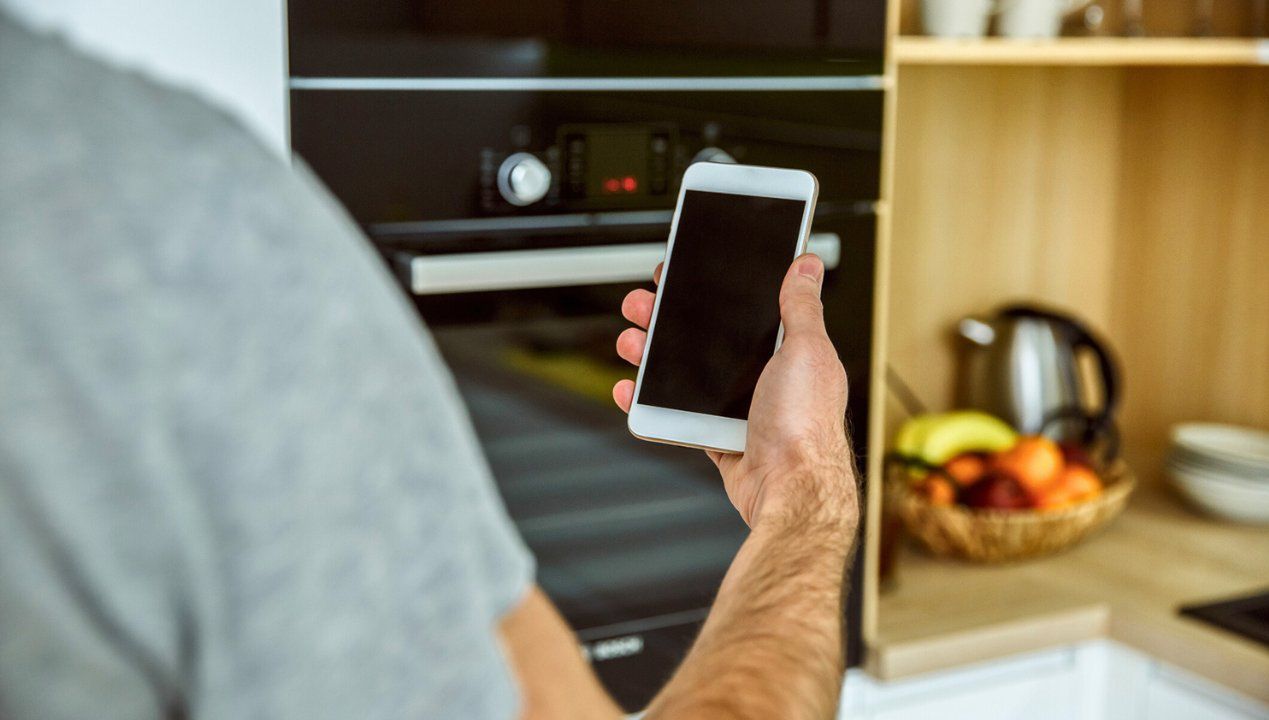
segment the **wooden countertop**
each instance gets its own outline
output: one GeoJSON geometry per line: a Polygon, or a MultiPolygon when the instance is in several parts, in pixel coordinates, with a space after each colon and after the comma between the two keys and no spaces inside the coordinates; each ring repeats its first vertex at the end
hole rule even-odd
{"type": "Polygon", "coordinates": [[[1101,534],[1058,556],[1015,564],[990,566],[933,558],[912,545],[901,549],[894,583],[881,591],[877,635],[868,659],[868,670],[879,679],[896,679],[1022,652],[1106,637],[1269,704],[1269,648],[1176,613],[1179,605],[1220,600],[1269,588],[1269,528],[1227,524],[1195,514],[1159,482],[1143,482],[1123,515],[1101,534]]]}

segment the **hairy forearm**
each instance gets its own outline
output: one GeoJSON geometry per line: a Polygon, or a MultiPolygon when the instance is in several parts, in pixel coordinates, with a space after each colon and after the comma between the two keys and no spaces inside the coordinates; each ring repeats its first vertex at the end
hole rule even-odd
{"type": "Polygon", "coordinates": [[[809,507],[793,508],[758,522],[727,573],[712,611],[692,651],[669,684],[648,710],[647,720],[677,720],[681,718],[831,718],[836,710],[843,672],[843,602],[845,591],[845,570],[852,553],[859,514],[854,494],[816,493],[811,503],[850,503],[850,508],[809,507]]]}

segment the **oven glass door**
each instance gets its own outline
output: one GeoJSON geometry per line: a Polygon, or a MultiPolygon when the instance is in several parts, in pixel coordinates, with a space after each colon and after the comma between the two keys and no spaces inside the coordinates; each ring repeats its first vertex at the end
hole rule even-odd
{"type": "MultiPolygon", "coordinates": [[[[646,277],[664,249],[664,228],[659,228],[660,246],[644,243],[577,248],[423,256],[397,251],[419,263],[396,263],[434,337],[457,382],[509,512],[538,561],[538,580],[583,641],[600,677],[623,706],[635,710],[652,697],[686,652],[748,530],[726,496],[716,468],[701,451],[640,441],[627,432],[624,415],[611,400],[612,384],[636,372],[615,354],[615,338],[628,324],[618,315],[622,296],[646,277]],[[539,259],[553,259],[564,271],[551,279],[539,259]],[[535,289],[501,287],[530,279],[552,285],[535,289]],[[595,251],[608,260],[592,265],[585,259],[595,251]],[[471,292],[455,287],[461,278],[471,292]]],[[[871,370],[874,217],[869,214],[845,214],[817,220],[810,245],[829,265],[823,292],[827,326],[850,376],[852,389],[847,418],[861,467],[866,461],[869,379],[871,370]]],[[[859,661],[862,563],[855,563],[846,611],[848,663],[859,661]]]]}
{"type": "Polygon", "coordinates": [[[613,634],[604,627],[638,618],[645,627],[700,619],[699,611],[709,605],[726,568],[747,530],[726,498],[717,471],[703,453],[639,441],[626,432],[625,416],[611,400],[611,387],[616,379],[634,374],[615,357],[613,342],[623,323],[604,317],[575,317],[438,328],[433,334],[454,373],[508,510],[539,562],[539,580],[584,640],[613,634]]]}
{"type": "Polygon", "coordinates": [[[462,321],[431,324],[433,335],[455,377],[509,513],[538,561],[537,580],[576,632],[592,664],[614,698],[630,712],[644,707],[685,655],[747,530],[726,496],[716,469],[702,452],[640,441],[627,433],[624,415],[611,400],[611,386],[618,378],[633,377],[634,369],[615,356],[614,341],[625,325],[618,315],[620,298],[632,285],[610,285],[558,290],[474,293],[433,298],[446,305],[463,305],[466,309],[433,312],[432,316],[470,315],[462,321]],[[469,304],[508,311],[473,320],[469,304]]]}

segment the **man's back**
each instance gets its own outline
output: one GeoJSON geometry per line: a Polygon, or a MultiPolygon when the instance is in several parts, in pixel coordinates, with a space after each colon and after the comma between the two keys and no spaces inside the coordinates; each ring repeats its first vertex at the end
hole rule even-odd
{"type": "Polygon", "coordinates": [[[55,41],[34,37],[0,16],[0,552],[0,717],[509,717],[517,699],[492,628],[531,583],[531,561],[506,520],[447,374],[418,324],[350,223],[303,172],[300,178],[229,121],[195,100],[80,58],[55,41]]]}

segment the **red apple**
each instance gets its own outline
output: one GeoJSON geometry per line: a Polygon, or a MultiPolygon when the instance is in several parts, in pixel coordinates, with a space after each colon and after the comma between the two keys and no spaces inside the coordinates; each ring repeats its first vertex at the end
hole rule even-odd
{"type": "Polygon", "coordinates": [[[968,507],[984,509],[1004,509],[1009,510],[1026,508],[1032,505],[1031,496],[1020,481],[1007,473],[996,470],[988,472],[982,479],[963,490],[959,500],[968,507]]]}

